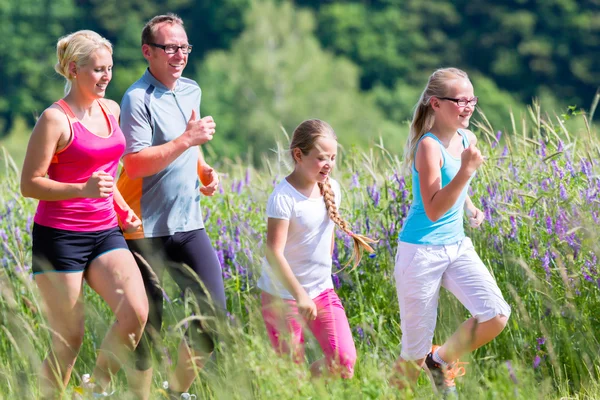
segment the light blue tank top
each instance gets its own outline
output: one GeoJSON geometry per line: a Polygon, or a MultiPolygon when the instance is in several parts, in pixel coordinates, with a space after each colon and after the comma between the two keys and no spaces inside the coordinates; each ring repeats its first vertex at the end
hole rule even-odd
{"type": "MultiPolygon", "coordinates": [[[[413,160],[412,169],[412,185],[413,201],[407,217],[399,236],[400,241],[416,244],[431,245],[445,245],[457,243],[465,237],[463,221],[464,211],[464,205],[470,183],[470,180],[462,191],[455,204],[440,218],[436,222],[432,222],[427,216],[423,204],[420,187],[419,175],[413,160]]],[[[442,187],[445,187],[455,176],[461,167],[461,159],[450,155],[440,140],[428,131],[419,141],[416,147],[426,137],[430,137],[439,142],[443,161],[441,169],[442,187]]],[[[469,146],[467,134],[459,130],[458,133],[462,136],[464,149],[469,146]]]]}

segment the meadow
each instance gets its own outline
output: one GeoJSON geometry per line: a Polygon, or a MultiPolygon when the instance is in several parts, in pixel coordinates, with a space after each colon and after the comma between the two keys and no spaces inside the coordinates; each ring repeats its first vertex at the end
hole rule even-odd
{"type": "MultiPolygon", "coordinates": [[[[487,160],[474,179],[470,195],[477,206],[485,212],[486,220],[480,230],[466,229],[482,259],[486,262],[513,310],[506,329],[497,340],[465,358],[467,374],[456,381],[462,399],[600,399],[600,276],[598,272],[598,228],[600,221],[600,140],[590,124],[593,116],[570,111],[560,116],[547,116],[534,104],[506,131],[495,131],[484,119],[474,129],[487,160]]],[[[414,392],[399,391],[388,383],[394,362],[400,351],[399,315],[393,278],[396,239],[410,206],[411,182],[401,171],[401,155],[388,153],[383,143],[369,148],[343,148],[334,176],[343,186],[342,214],[352,224],[353,230],[379,239],[374,257],[364,257],[358,269],[343,268],[351,253],[349,237],[338,231],[334,255],[334,282],[349,317],[359,355],[354,378],[348,381],[309,378],[307,364],[321,355],[315,340],[307,341],[307,363],[298,366],[284,358],[277,357],[269,345],[260,312],[256,283],[262,261],[266,225],[265,210],[267,197],[273,186],[289,172],[283,149],[259,170],[237,162],[217,164],[223,181],[218,196],[202,199],[206,224],[221,263],[227,289],[229,314],[216,355],[191,390],[201,399],[354,399],[435,398],[423,373],[414,392]]],[[[31,228],[36,202],[21,197],[18,185],[18,167],[5,151],[0,186],[0,399],[28,399],[37,397],[37,371],[48,347],[49,332],[41,315],[39,298],[31,274],[31,228]]],[[[66,397],[70,399],[81,375],[92,371],[98,344],[112,321],[108,309],[92,291],[86,290],[86,336],[66,397]]],[[[166,314],[164,351],[173,355],[191,305],[168,280],[164,286],[166,314]]],[[[455,299],[442,291],[435,342],[441,342],[469,315],[455,299]]],[[[153,398],[163,398],[161,384],[174,360],[166,355],[156,369],[153,385],[153,398]]],[[[120,398],[127,399],[125,374],[118,374],[116,386],[120,398]]]]}

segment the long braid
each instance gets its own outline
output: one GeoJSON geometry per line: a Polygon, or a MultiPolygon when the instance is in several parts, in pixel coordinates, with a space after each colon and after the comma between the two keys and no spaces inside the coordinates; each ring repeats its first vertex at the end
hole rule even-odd
{"type": "Polygon", "coordinates": [[[324,200],[329,217],[337,226],[352,237],[354,242],[352,258],[344,265],[346,266],[354,260],[353,270],[358,265],[362,258],[362,250],[365,250],[370,253],[374,253],[374,249],[368,243],[375,243],[378,241],[359,234],[353,233],[350,228],[349,223],[342,218],[339,213],[335,201],[335,195],[328,179],[323,183],[318,183],[319,188],[324,200]]]}

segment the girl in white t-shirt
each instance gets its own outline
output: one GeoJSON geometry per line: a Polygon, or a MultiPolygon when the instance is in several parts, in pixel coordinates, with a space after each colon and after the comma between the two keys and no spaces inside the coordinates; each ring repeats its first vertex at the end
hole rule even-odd
{"type": "Polygon", "coordinates": [[[311,365],[312,376],[319,376],[325,363],[331,373],[351,379],[356,358],[356,352],[350,328],[341,302],[334,290],[331,277],[334,236],[334,224],[354,238],[353,258],[355,266],[360,261],[363,249],[374,252],[369,245],[373,240],[351,232],[348,223],[341,218],[338,212],[341,195],[339,184],[329,177],[334,165],[337,152],[337,138],[331,126],[321,120],[306,120],[295,129],[290,147],[295,166],[293,172],[278,184],[269,198],[267,208],[268,223],[267,230],[267,259],[258,285],[263,291],[261,296],[263,316],[271,343],[278,353],[290,353],[296,362],[301,362],[304,356],[303,322],[312,331],[322,348],[326,358],[317,361],[311,365]]]}

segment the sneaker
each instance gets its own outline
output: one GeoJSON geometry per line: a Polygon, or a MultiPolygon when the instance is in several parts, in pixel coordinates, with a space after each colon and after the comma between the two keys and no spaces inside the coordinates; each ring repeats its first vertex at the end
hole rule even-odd
{"type": "Polygon", "coordinates": [[[104,398],[112,396],[116,391],[109,393],[105,391],[100,393],[98,392],[94,392],[95,384],[91,378],[90,374],[83,374],[82,376],[81,385],[74,389],[75,393],[75,399],[100,398],[104,398]]]}
{"type": "Polygon", "coordinates": [[[186,392],[178,394],[174,392],[169,389],[169,385],[167,381],[162,382],[162,388],[166,393],[168,397],[169,400],[194,400],[198,398],[195,394],[191,394],[186,392]]]}
{"type": "Polygon", "coordinates": [[[461,363],[457,360],[456,362],[444,366],[434,361],[433,354],[440,346],[434,345],[426,358],[425,363],[430,374],[431,379],[435,388],[438,393],[441,393],[444,399],[458,399],[458,395],[454,379],[465,375],[466,371],[461,365],[466,363],[461,363]]]}

